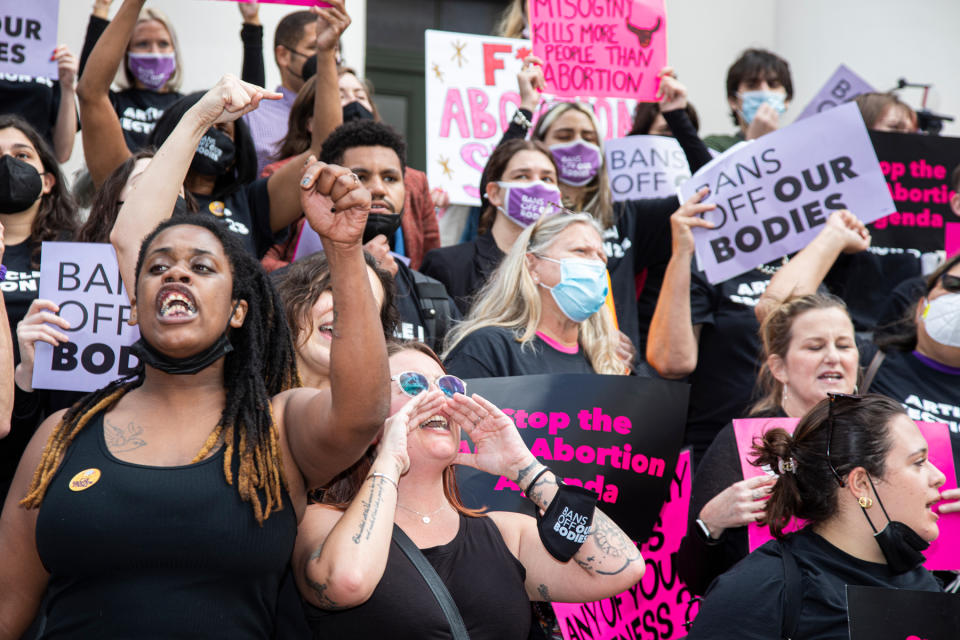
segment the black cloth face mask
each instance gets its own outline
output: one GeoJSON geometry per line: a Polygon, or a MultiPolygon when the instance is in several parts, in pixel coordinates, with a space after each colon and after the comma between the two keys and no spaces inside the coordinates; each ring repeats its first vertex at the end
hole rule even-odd
{"type": "Polygon", "coordinates": [[[43,185],[41,176],[35,167],[10,155],[3,155],[0,159],[0,213],[8,214],[17,213],[27,210],[41,196],[43,185]]]}
{"type": "Polygon", "coordinates": [[[348,104],[343,107],[343,122],[345,123],[354,120],[360,120],[364,119],[373,120],[374,116],[372,112],[362,105],[359,101],[355,101],[348,104]]]}
{"type": "Polygon", "coordinates": [[[367,219],[362,239],[362,244],[366,244],[378,235],[385,235],[392,249],[394,245],[394,235],[400,225],[402,214],[393,214],[369,213],[367,219]]]}
{"type": "Polygon", "coordinates": [[[863,512],[874,532],[874,537],[883,554],[892,573],[897,575],[905,573],[917,568],[927,560],[922,552],[929,547],[929,543],[925,540],[910,527],[899,521],[892,521],[889,517],[876,490],[868,476],[871,486],[883,513],[889,522],[882,530],[877,531],[865,509],[861,506],[863,512]]]}
{"type": "Polygon", "coordinates": [[[202,175],[215,176],[224,175],[233,166],[236,156],[236,147],[233,140],[227,135],[215,127],[211,127],[204,135],[195,151],[190,170],[202,175]]]}

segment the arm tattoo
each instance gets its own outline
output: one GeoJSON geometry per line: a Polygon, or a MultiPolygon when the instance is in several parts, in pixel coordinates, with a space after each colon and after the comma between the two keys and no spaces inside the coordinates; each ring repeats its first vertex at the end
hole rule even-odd
{"type": "Polygon", "coordinates": [[[547,586],[544,584],[539,584],[537,590],[540,597],[544,602],[551,602],[552,599],[547,586]]]}
{"type": "Polygon", "coordinates": [[[386,481],[383,477],[373,477],[369,494],[369,497],[365,500],[360,500],[363,507],[362,517],[358,531],[352,538],[354,544],[360,544],[361,538],[369,540],[374,527],[383,497],[383,486],[386,481]]]}
{"type": "Polygon", "coordinates": [[[600,557],[591,554],[585,558],[575,557],[578,564],[587,571],[601,575],[615,575],[621,573],[632,563],[639,560],[641,556],[638,549],[608,517],[600,511],[596,511],[593,521],[591,536],[595,548],[590,550],[594,554],[599,550],[600,557]]]}
{"type": "Polygon", "coordinates": [[[320,608],[327,610],[340,610],[350,608],[348,607],[339,605],[328,597],[326,594],[328,587],[327,583],[318,583],[307,576],[306,580],[309,586],[313,591],[320,608]]]}
{"type": "Polygon", "coordinates": [[[531,463],[519,471],[516,480],[516,484],[520,485],[523,479],[529,475],[540,464],[538,460],[534,459],[531,463]]]}
{"type": "Polygon", "coordinates": [[[126,427],[121,427],[105,419],[104,422],[104,437],[109,450],[113,453],[119,453],[131,451],[147,444],[141,436],[143,432],[143,428],[133,422],[129,422],[126,427]]]}
{"type": "Polygon", "coordinates": [[[559,486],[555,475],[551,474],[545,474],[539,478],[534,486],[528,488],[527,492],[528,498],[534,502],[541,509],[546,510],[549,506],[550,502],[545,495],[546,489],[551,486],[555,487],[559,486]]]}

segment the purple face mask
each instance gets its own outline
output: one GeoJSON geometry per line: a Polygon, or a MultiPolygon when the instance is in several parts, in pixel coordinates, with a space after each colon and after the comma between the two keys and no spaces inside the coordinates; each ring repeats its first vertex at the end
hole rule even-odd
{"type": "Polygon", "coordinates": [[[135,78],[147,88],[154,91],[162,88],[173,74],[176,68],[176,61],[175,54],[134,53],[127,53],[128,65],[135,78]]]}
{"type": "Polygon", "coordinates": [[[503,197],[504,205],[498,208],[512,221],[524,228],[534,223],[544,215],[548,215],[555,210],[561,199],[561,194],[558,188],[554,185],[538,180],[533,182],[499,182],[495,183],[503,190],[503,197]]]}
{"type": "Polygon", "coordinates": [[[557,144],[550,146],[550,150],[559,169],[558,179],[565,184],[573,186],[582,186],[588,184],[597,174],[602,164],[603,159],[600,147],[591,143],[579,139],[572,142],[557,144]]]}

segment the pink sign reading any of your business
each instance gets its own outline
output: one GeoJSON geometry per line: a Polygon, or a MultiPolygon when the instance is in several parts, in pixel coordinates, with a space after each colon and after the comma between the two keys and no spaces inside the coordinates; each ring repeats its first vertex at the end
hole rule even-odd
{"type": "MultiPolygon", "coordinates": [[[[930,570],[960,570],[960,551],[957,544],[960,540],[960,513],[941,514],[938,522],[939,536],[924,553],[927,559],[925,567],[930,570]]],[[[734,420],[733,424],[744,478],[756,477],[767,472],[763,469],[749,463],[753,439],[774,428],[783,428],[792,433],[799,420],[794,418],[756,418],[734,420]]],[[[915,421],[927,442],[930,462],[947,477],[941,491],[957,488],[955,465],[951,445],[949,428],[943,423],[915,421]]],[[[751,551],[772,539],[768,528],[752,524],[748,526],[749,546],[751,551]]],[[[884,523],[882,513],[877,509],[878,515],[871,514],[877,527],[881,529],[884,523]]],[[[800,527],[792,522],[787,528],[791,531],[800,527]]]]}
{"type": "Polygon", "coordinates": [[[548,92],[561,96],[629,97],[640,101],[655,102],[659,83],[658,73],[667,61],[666,18],[664,0],[594,0],[590,2],[570,2],[566,0],[528,0],[528,12],[534,54],[544,61],[543,73],[548,92]]]}
{"type": "MultiPolygon", "coordinates": [[[[577,604],[553,603],[562,634],[565,640],[616,640],[626,638],[683,638],[686,634],[683,624],[690,608],[691,593],[677,575],[674,561],[682,539],[685,535],[691,488],[691,467],[689,449],[680,453],[670,491],[670,499],[663,505],[659,519],[650,538],[640,548],[647,568],[641,582],[621,594],[596,602],[577,604]]],[[[690,612],[691,621],[695,610],[690,612]]]]}

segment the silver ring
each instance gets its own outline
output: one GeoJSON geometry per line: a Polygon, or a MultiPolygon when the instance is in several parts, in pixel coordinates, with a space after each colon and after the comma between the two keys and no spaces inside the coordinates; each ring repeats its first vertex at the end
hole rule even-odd
{"type": "Polygon", "coordinates": [[[360,184],[360,180],[359,177],[354,173],[349,174],[352,176],[356,184],[360,184]]]}
{"type": "Polygon", "coordinates": [[[759,490],[754,490],[752,496],[755,501],[760,499],[763,497],[763,493],[759,490]]]}

